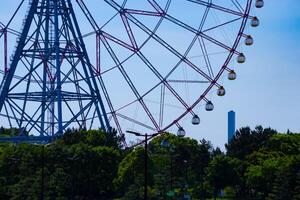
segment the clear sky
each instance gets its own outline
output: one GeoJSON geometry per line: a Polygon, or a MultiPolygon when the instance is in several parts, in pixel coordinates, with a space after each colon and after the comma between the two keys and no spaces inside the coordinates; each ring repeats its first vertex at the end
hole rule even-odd
{"type": "Polygon", "coordinates": [[[212,141],[214,145],[222,146],[226,139],[226,121],[227,111],[232,109],[236,112],[236,127],[249,126],[253,128],[257,125],[261,125],[265,127],[271,127],[281,132],[285,132],[289,129],[294,132],[300,132],[300,33],[300,1],[296,0],[272,1],[265,0],[265,8],[253,12],[260,18],[261,26],[255,30],[248,29],[253,36],[255,44],[250,48],[244,48],[245,55],[247,56],[247,62],[237,69],[238,79],[233,83],[226,86],[228,93],[222,102],[218,102],[216,110],[209,119],[203,119],[208,122],[204,126],[202,131],[205,137],[212,141]]]}
{"type": "MultiPolygon", "coordinates": [[[[187,136],[199,139],[204,138],[211,141],[214,145],[223,148],[227,140],[227,112],[233,109],[236,113],[236,127],[249,126],[253,128],[257,125],[261,125],[265,127],[271,127],[281,132],[285,132],[288,128],[293,132],[300,132],[300,11],[300,0],[286,0],[282,1],[276,0],[265,0],[265,6],[261,9],[253,9],[252,14],[259,17],[261,24],[258,28],[253,28],[247,27],[245,33],[253,35],[254,41],[254,45],[250,47],[243,47],[239,49],[243,51],[247,58],[247,63],[235,67],[238,77],[236,81],[226,81],[225,87],[226,91],[225,97],[219,98],[214,98],[215,112],[201,113],[201,123],[199,126],[186,128],[187,136]]],[[[1,5],[0,12],[1,21],[6,21],[8,17],[19,1],[14,1],[9,5],[1,5]]],[[[105,9],[96,7],[97,3],[93,0],[95,7],[89,8],[95,13],[106,13],[105,9]]],[[[96,20],[103,21],[107,21],[100,14],[96,16],[96,20]]],[[[178,9],[178,13],[187,11],[178,9]]],[[[136,0],[131,0],[132,3],[136,2],[141,3],[136,0]]],[[[18,19],[24,18],[22,13],[18,19]]],[[[84,33],[89,32],[84,28],[84,33]]],[[[77,19],[81,19],[82,15],[77,19]]]]}

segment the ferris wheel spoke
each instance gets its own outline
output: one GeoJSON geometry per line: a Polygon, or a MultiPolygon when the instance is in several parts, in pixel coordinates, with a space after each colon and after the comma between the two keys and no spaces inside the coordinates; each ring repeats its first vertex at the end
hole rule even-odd
{"type": "MultiPolygon", "coordinates": [[[[85,4],[82,0],[78,0],[77,2],[82,11],[87,19],[94,30],[94,33],[102,35],[108,39],[123,47],[132,51],[135,51],[137,45],[134,39],[134,35],[132,33],[129,25],[127,21],[126,23],[127,20],[122,17],[122,19],[128,34],[132,43],[131,45],[109,34],[102,30],[103,27],[99,27],[97,23],[93,17],[92,16],[89,10],[85,4]]],[[[115,17],[117,15],[116,13],[115,17]]]]}
{"type": "Polygon", "coordinates": [[[104,94],[104,96],[108,105],[112,116],[114,120],[117,127],[117,129],[120,135],[124,134],[123,133],[123,132],[120,125],[119,121],[116,115],[116,112],[111,101],[110,97],[103,80],[101,76],[96,77],[98,78],[98,82],[100,83],[100,86],[104,94]]]}
{"type": "Polygon", "coordinates": [[[240,3],[236,0],[231,0],[231,1],[234,5],[240,12],[244,12],[244,10],[240,3]]]}
{"type": "Polygon", "coordinates": [[[100,38],[108,52],[113,60],[117,66],[123,77],[126,81],[132,91],[136,97],[146,113],[149,118],[158,131],[159,130],[159,126],[146,105],[143,100],[136,88],[132,82],[130,78],[124,69],[122,65],[114,52],[107,41],[104,37],[100,37],[100,38]]]}
{"type": "Polygon", "coordinates": [[[83,1],[84,0],[76,0],[77,3],[87,19],[94,30],[96,32],[100,30],[100,29],[98,25],[93,17],[90,12],[86,5],[83,1]]]}
{"type": "Polygon", "coordinates": [[[227,8],[220,6],[210,2],[206,2],[202,0],[187,0],[187,1],[195,3],[203,6],[212,8],[216,10],[220,11],[234,15],[242,17],[244,17],[245,13],[243,12],[237,11],[227,8]]]}
{"type": "Polygon", "coordinates": [[[159,111],[160,109],[159,114],[159,125],[161,129],[163,127],[164,117],[163,119],[164,114],[165,100],[165,86],[163,83],[161,87],[160,98],[160,107],[159,111]]]}
{"type": "Polygon", "coordinates": [[[221,24],[219,24],[213,27],[208,28],[202,31],[203,33],[216,29],[221,27],[232,23],[242,19],[242,17],[238,17],[238,18],[233,19],[229,21],[225,22],[221,24]]]}
{"type": "MultiPolygon", "coordinates": [[[[141,10],[135,9],[125,8],[125,12],[132,14],[140,15],[153,16],[162,17],[165,11],[165,10],[161,8],[161,7],[156,1],[152,0],[147,0],[152,7],[157,11],[155,12],[156,11],[151,11],[141,10]]],[[[168,0],[167,5],[166,3],[166,7],[167,9],[169,5],[171,1],[172,0],[168,0]]],[[[115,6],[114,9],[116,6],[115,4],[115,6]]]]}
{"type": "Polygon", "coordinates": [[[162,11],[163,13],[163,10],[155,0],[147,0],[156,11],[161,13],[162,11]]]}
{"type": "Polygon", "coordinates": [[[123,9],[125,9],[113,0],[104,0],[104,2],[105,2],[113,8],[119,12],[123,9]]]}
{"type": "Polygon", "coordinates": [[[208,75],[194,64],[185,56],[178,52],[178,51],[156,34],[154,33],[147,27],[133,16],[129,14],[128,17],[129,15],[128,19],[130,20],[140,28],[140,29],[146,33],[156,41],[168,50],[173,54],[180,59],[180,63],[182,61],[188,65],[198,73],[203,76],[207,80],[212,82],[213,81],[209,75],[208,75]]]}
{"type": "MultiPolygon", "coordinates": [[[[128,35],[131,42],[131,45],[129,45],[125,42],[118,39],[112,36],[107,33],[101,33],[104,35],[108,36],[107,38],[128,49],[134,52],[136,52],[138,49],[137,42],[136,44],[135,36],[132,31],[126,14],[128,13],[135,14],[153,16],[157,16],[162,17],[162,13],[164,12],[160,7],[160,12],[157,11],[157,12],[141,10],[132,9],[124,8],[125,4],[124,3],[121,7],[119,4],[112,0],[106,0],[104,1],[108,4],[118,12],[122,20],[126,30],[127,34],[128,35]]],[[[151,0],[148,2],[152,2],[150,4],[156,8],[157,10],[158,8],[158,6],[156,2],[151,0]]]]}
{"type": "Polygon", "coordinates": [[[201,34],[200,37],[201,37],[222,48],[228,51],[229,52],[233,52],[238,55],[239,54],[238,50],[237,52],[236,49],[233,48],[228,46],[221,42],[216,39],[213,38],[205,34],[201,34]]]}
{"type": "Polygon", "coordinates": [[[113,42],[120,45],[121,46],[134,52],[135,50],[135,48],[129,44],[128,44],[125,42],[107,33],[103,31],[102,32],[101,30],[100,35],[113,42]]]}
{"type": "MultiPolygon", "coordinates": [[[[137,54],[144,63],[155,75],[168,89],[181,104],[187,109],[190,107],[188,105],[173,88],[163,77],[149,61],[143,54],[140,50],[137,54]]],[[[191,110],[190,109],[191,114],[193,114],[195,113],[191,110]]]]}
{"type": "Polygon", "coordinates": [[[134,35],[133,34],[132,30],[127,18],[124,13],[120,13],[122,21],[124,25],[128,36],[131,42],[131,44],[134,49],[134,51],[137,51],[138,50],[138,46],[134,35]]]}
{"type": "MultiPolygon", "coordinates": [[[[191,32],[202,37],[208,41],[228,51],[231,51],[232,49],[232,48],[221,42],[209,36],[202,31],[200,31],[194,28],[179,20],[165,13],[164,18],[185,29],[186,30],[191,32]]],[[[238,52],[234,52],[237,54],[238,54],[238,52]]]]}
{"type": "Polygon", "coordinates": [[[116,113],[117,117],[118,115],[119,117],[124,119],[128,121],[141,126],[153,131],[157,131],[158,130],[148,125],[146,125],[146,124],[134,119],[124,115],[120,113],[116,113]]]}
{"type": "Polygon", "coordinates": [[[208,71],[210,75],[210,77],[214,77],[214,75],[212,67],[208,53],[204,42],[202,37],[198,37],[197,39],[198,39],[201,50],[202,51],[206,66],[208,71]]]}
{"type": "Polygon", "coordinates": [[[204,12],[203,16],[201,20],[200,25],[198,30],[201,31],[202,31],[203,28],[207,19],[210,9],[210,7],[206,7],[205,11],[204,12]]]}
{"type": "Polygon", "coordinates": [[[150,11],[141,10],[131,9],[125,9],[125,12],[132,14],[139,15],[144,15],[149,16],[160,17],[164,14],[163,13],[150,11]]]}

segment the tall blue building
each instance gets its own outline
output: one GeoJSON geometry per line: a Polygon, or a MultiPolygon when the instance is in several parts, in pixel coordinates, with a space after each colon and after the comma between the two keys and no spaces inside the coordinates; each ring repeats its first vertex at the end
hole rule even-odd
{"type": "Polygon", "coordinates": [[[235,134],[235,112],[233,111],[229,111],[228,114],[228,143],[229,143],[231,139],[232,139],[235,134]]]}

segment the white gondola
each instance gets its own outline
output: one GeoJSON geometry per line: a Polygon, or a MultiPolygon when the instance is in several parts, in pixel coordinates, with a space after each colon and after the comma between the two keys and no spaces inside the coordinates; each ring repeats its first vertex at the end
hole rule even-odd
{"type": "Polygon", "coordinates": [[[184,137],[185,135],[186,134],[184,129],[182,128],[184,127],[179,127],[177,132],[177,136],[180,137],[184,137]]]}
{"type": "Polygon", "coordinates": [[[224,96],[226,92],[224,87],[222,86],[220,86],[217,91],[217,95],[220,96],[224,96]]]}
{"type": "Polygon", "coordinates": [[[249,35],[248,35],[245,40],[245,45],[250,46],[252,45],[254,41],[252,37],[249,35]]]}
{"type": "Polygon", "coordinates": [[[205,107],[206,111],[212,111],[214,108],[214,106],[212,102],[210,101],[207,102],[205,107]]]}
{"type": "Polygon", "coordinates": [[[237,62],[240,63],[244,63],[246,61],[246,57],[245,56],[243,53],[240,53],[237,58],[237,62]]]}
{"type": "Polygon", "coordinates": [[[237,76],[234,70],[230,70],[230,72],[228,74],[228,79],[231,80],[235,80],[237,76]]]}
{"type": "Polygon", "coordinates": [[[262,0],[256,0],[255,4],[256,8],[262,8],[264,5],[264,1],[262,0]]]}
{"type": "Polygon", "coordinates": [[[251,21],[251,25],[252,27],[256,27],[259,26],[260,23],[258,18],[257,17],[253,17],[251,21]]]}
{"type": "Polygon", "coordinates": [[[199,125],[200,123],[200,119],[198,115],[194,115],[192,119],[192,124],[195,125],[199,125]]]}

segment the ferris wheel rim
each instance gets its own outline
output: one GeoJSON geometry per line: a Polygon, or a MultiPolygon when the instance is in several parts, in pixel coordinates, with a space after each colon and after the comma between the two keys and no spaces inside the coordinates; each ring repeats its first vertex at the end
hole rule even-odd
{"type": "MultiPolygon", "coordinates": [[[[247,0],[247,4],[243,14],[241,18],[242,18],[242,22],[240,26],[239,30],[236,35],[234,43],[231,48],[231,51],[229,51],[228,55],[220,69],[214,79],[207,88],[192,105],[187,108],[183,113],[172,122],[161,129],[157,130],[156,128],[156,132],[164,132],[168,130],[168,129],[176,124],[192,110],[204,99],[206,99],[206,96],[215,85],[216,87],[217,82],[225,70],[227,70],[227,67],[232,58],[236,52],[235,52],[238,45],[239,44],[245,29],[247,22],[247,20],[252,16],[249,16],[250,10],[252,4],[252,0],[247,0]]],[[[123,106],[122,106],[118,109],[114,110],[114,112],[117,112],[130,105],[138,101],[138,99],[136,99],[132,101],[123,106]]],[[[162,84],[162,82],[159,82],[159,83],[149,90],[140,96],[143,97],[152,90],[162,84]]],[[[190,0],[186,0],[192,2],[194,2],[190,0]]],[[[199,0],[203,3],[204,1],[199,0]]],[[[184,61],[179,61],[182,62],[184,61]]]]}
{"type": "MultiPolygon", "coordinates": [[[[161,127],[155,127],[149,126],[150,128],[152,127],[154,129],[151,131],[161,132],[161,133],[166,131],[170,128],[175,125],[179,127],[180,126],[179,121],[183,119],[183,118],[190,113],[194,115],[193,109],[202,101],[208,101],[207,96],[214,86],[218,86],[216,87],[222,86],[218,82],[221,76],[224,72],[229,70],[228,65],[232,59],[234,55],[238,53],[236,50],[240,41],[243,36],[248,19],[251,19],[251,16],[249,15],[251,6],[253,0],[245,0],[247,1],[245,9],[243,10],[243,14],[240,15],[241,23],[239,29],[234,37],[235,38],[234,42],[230,48],[231,49],[224,52],[224,53],[228,54],[223,64],[223,65],[215,67],[217,73],[213,78],[209,77],[208,80],[209,84],[202,94],[200,92],[198,98],[194,100],[191,104],[186,104],[182,109],[182,113],[174,118],[170,123],[166,124],[161,127]]],[[[139,102],[141,100],[137,97],[136,99],[125,102],[117,107],[112,109],[110,108],[107,109],[106,114],[111,115],[115,115],[122,114],[120,111],[135,103],[139,102]]],[[[165,75],[162,80],[159,81],[144,92],[140,94],[140,98],[144,100],[144,99],[149,93],[155,89],[160,86],[166,86],[167,82],[167,75],[165,75]]],[[[139,49],[135,52],[133,52],[123,60],[121,60],[121,64],[125,63],[135,55],[139,53],[148,42],[150,39],[154,40],[153,35],[148,35],[146,39],[139,45],[139,49]]],[[[162,14],[157,21],[156,26],[151,31],[155,34],[158,29],[163,21],[167,19],[162,14]]],[[[101,79],[103,75],[105,75],[107,71],[112,70],[119,67],[117,63],[116,65],[111,67],[97,75],[95,75],[97,79],[101,79]]],[[[186,0],[189,2],[201,2],[206,4],[210,2],[208,7],[211,6],[212,0],[208,1],[208,2],[201,0],[186,0]]],[[[123,0],[122,8],[124,9],[128,0],[123,0]]],[[[119,134],[123,134],[124,130],[122,126],[119,130],[119,134]]],[[[185,61],[181,58],[178,62],[178,66],[185,61]]],[[[163,11],[167,13],[168,9],[167,3],[163,11]]],[[[20,79],[21,77],[14,76],[14,78],[20,79]]],[[[116,126],[118,122],[113,119],[116,126]]],[[[149,0],[149,2],[155,2],[155,0],[149,0]]],[[[4,71],[0,70],[0,73],[5,73],[4,71]]],[[[106,4],[110,0],[105,0],[106,4]]],[[[172,0],[167,0],[167,2],[172,2],[172,0]]],[[[13,32],[13,34],[18,34],[18,32],[13,32]]],[[[185,52],[188,52],[188,46],[185,52]]],[[[111,0],[111,2],[116,2],[113,0],[111,0]]],[[[122,117],[116,116],[120,119],[122,117]]],[[[87,79],[90,77],[86,77],[87,79]]]]}

